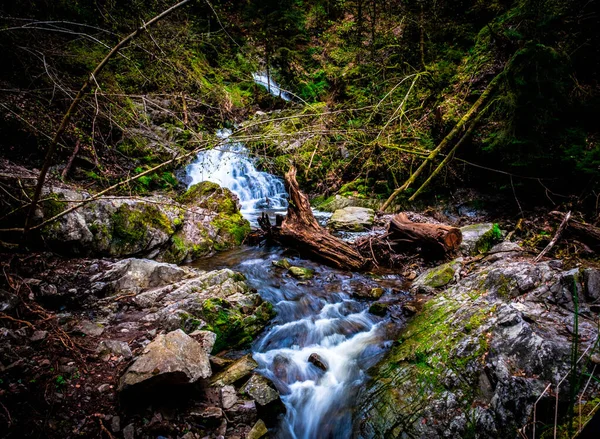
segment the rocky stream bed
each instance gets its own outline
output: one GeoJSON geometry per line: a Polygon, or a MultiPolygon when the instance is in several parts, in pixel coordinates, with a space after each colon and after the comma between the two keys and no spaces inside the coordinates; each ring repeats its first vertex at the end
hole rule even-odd
{"type": "MultiPolygon", "coordinates": [[[[456,259],[426,263],[416,254],[401,266],[360,274],[334,269],[303,259],[293,250],[269,246],[240,246],[251,226],[240,213],[236,195],[212,182],[196,184],[175,200],[164,197],[104,197],[92,200],[35,235],[39,251],[30,254],[2,253],[4,282],[1,290],[0,391],[4,421],[2,437],[208,438],[384,438],[487,438],[531,436],[534,424],[539,434],[551,434],[555,419],[562,430],[569,429],[569,412],[574,405],[587,421],[599,399],[598,381],[592,380],[598,363],[598,315],[600,311],[600,271],[592,266],[571,267],[559,260],[545,259],[539,262],[492,223],[475,223],[462,228],[463,241],[456,259]],[[555,414],[556,384],[560,382],[557,418],[555,414]]],[[[348,242],[366,234],[381,235],[387,217],[375,219],[372,211],[354,207],[336,211],[331,223],[348,242]]],[[[47,192],[38,214],[40,221],[91,196],[58,184],[47,192]]],[[[407,213],[414,221],[436,220],[414,213],[407,213]]]]}

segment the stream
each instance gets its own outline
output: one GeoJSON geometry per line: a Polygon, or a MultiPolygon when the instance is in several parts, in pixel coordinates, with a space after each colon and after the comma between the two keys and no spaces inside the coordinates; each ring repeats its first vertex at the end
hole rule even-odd
{"type": "MultiPolygon", "coordinates": [[[[346,438],[352,435],[354,395],[367,378],[366,370],[377,362],[391,345],[392,335],[401,322],[375,316],[368,311],[371,302],[356,297],[367,294],[374,288],[381,288],[385,291],[383,299],[394,289],[396,297],[405,284],[401,277],[393,275],[374,277],[345,272],[314,264],[278,247],[245,247],[196,262],[195,266],[205,269],[229,268],[244,274],[250,287],[256,289],[263,299],[274,305],[277,315],[270,327],[252,346],[253,357],[259,365],[258,372],[270,379],[279,391],[286,410],[277,433],[278,438],[310,439],[321,438],[346,438]],[[285,257],[292,265],[313,269],[316,274],[312,280],[300,281],[290,276],[285,269],[275,267],[272,263],[285,257]]],[[[256,218],[263,212],[284,214],[287,207],[287,195],[282,179],[257,169],[245,146],[239,142],[225,141],[220,148],[201,152],[194,163],[187,167],[189,185],[208,180],[228,188],[239,197],[242,214],[256,227],[256,218]]],[[[257,75],[254,80],[266,87],[266,81],[271,81],[271,93],[276,96],[281,94],[279,87],[264,75],[257,75]]],[[[216,134],[226,140],[232,132],[224,129],[216,134]]],[[[329,215],[315,212],[320,221],[325,221],[329,215]]]]}

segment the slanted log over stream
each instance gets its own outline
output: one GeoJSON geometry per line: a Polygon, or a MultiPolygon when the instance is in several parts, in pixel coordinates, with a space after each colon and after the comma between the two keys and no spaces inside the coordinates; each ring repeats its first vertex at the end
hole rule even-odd
{"type": "Polygon", "coordinates": [[[263,217],[260,222],[261,226],[267,235],[279,242],[285,246],[294,248],[306,255],[334,267],[356,271],[364,267],[368,261],[351,245],[332,235],[318,223],[312,212],[308,197],[300,191],[299,185],[296,179],[296,168],[292,167],[285,175],[285,182],[289,195],[289,205],[287,214],[281,225],[271,226],[270,222],[263,217]]]}

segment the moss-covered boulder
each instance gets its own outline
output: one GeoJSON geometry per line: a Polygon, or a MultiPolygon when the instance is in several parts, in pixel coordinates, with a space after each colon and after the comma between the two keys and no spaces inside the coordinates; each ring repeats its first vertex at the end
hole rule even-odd
{"type": "Polygon", "coordinates": [[[211,182],[201,182],[191,187],[182,195],[176,199],[186,207],[181,227],[171,240],[170,245],[161,259],[167,262],[178,263],[209,255],[217,251],[230,249],[240,245],[251,230],[249,222],[240,214],[238,197],[229,190],[211,182]]]}
{"type": "MultiPolygon", "coordinates": [[[[573,322],[573,314],[565,316],[564,298],[578,294],[583,303],[584,295],[576,271],[561,271],[546,263],[496,261],[491,266],[473,267],[473,272],[431,299],[407,325],[386,358],[368,372],[372,378],[358,397],[355,431],[359,438],[400,437],[444,438],[449,437],[478,437],[482,438],[517,437],[517,430],[530,422],[533,406],[549,383],[557,383],[570,369],[572,339],[568,332],[560,329],[565,322],[573,322]],[[509,279],[510,294],[497,294],[501,279],[509,279]],[[510,300],[519,294],[519,301],[510,300]]],[[[581,352],[597,339],[598,330],[594,323],[580,320],[581,352]]],[[[539,407],[554,407],[554,393],[545,393],[538,406],[538,423],[553,423],[553,410],[542,412],[539,407]]],[[[566,409],[569,393],[564,385],[560,392],[566,409]]]]}
{"type": "MultiPolygon", "coordinates": [[[[237,197],[230,191],[210,182],[204,182],[192,187],[175,201],[167,197],[102,197],[85,204],[42,229],[39,239],[56,252],[84,255],[124,257],[129,256],[156,258],[164,262],[179,263],[205,256],[240,245],[250,231],[250,224],[240,213],[237,197]]],[[[44,200],[40,205],[39,220],[46,220],[90,197],[88,193],[71,189],[53,188],[44,192],[44,200]]]]}
{"type": "Polygon", "coordinates": [[[488,251],[497,243],[501,241],[502,237],[502,233],[498,225],[499,224],[487,223],[482,223],[480,224],[473,224],[460,228],[463,238],[460,247],[461,252],[466,255],[470,256],[484,253],[488,251]]]}
{"type": "Polygon", "coordinates": [[[415,279],[411,287],[411,290],[422,293],[433,293],[437,290],[446,286],[452,282],[455,278],[456,273],[462,266],[462,259],[457,259],[450,262],[427,270],[415,279]]]}
{"type": "Polygon", "coordinates": [[[137,293],[134,299],[136,306],[145,313],[141,320],[148,322],[152,322],[161,328],[170,331],[180,328],[189,334],[200,328],[216,333],[216,339],[213,350],[217,352],[223,349],[248,346],[265,327],[275,314],[271,304],[262,300],[259,294],[248,287],[242,274],[227,269],[205,272],[191,268],[162,263],[150,260],[141,261],[134,259],[116,262],[113,267],[93,277],[95,288],[109,294],[137,293]]]}

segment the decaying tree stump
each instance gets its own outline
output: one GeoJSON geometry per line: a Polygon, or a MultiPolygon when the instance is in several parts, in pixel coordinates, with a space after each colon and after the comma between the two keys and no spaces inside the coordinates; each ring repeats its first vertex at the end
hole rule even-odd
{"type": "Polygon", "coordinates": [[[261,220],[261,225],[266,235],[278,241],[283,245],[293,248],[308,256],[338,268],[352,270],[359,270],[368,262],[353,246],[333,236],[325,229],[319,225],[312,212],[309,201],[307,196],[301,192],[296,177],[296,168],[292,167],[285,175],[285,182],[289,195],[289,205],[287,215],[280,225],[271,226],[270,222],[263,218],[261,220]]]}

